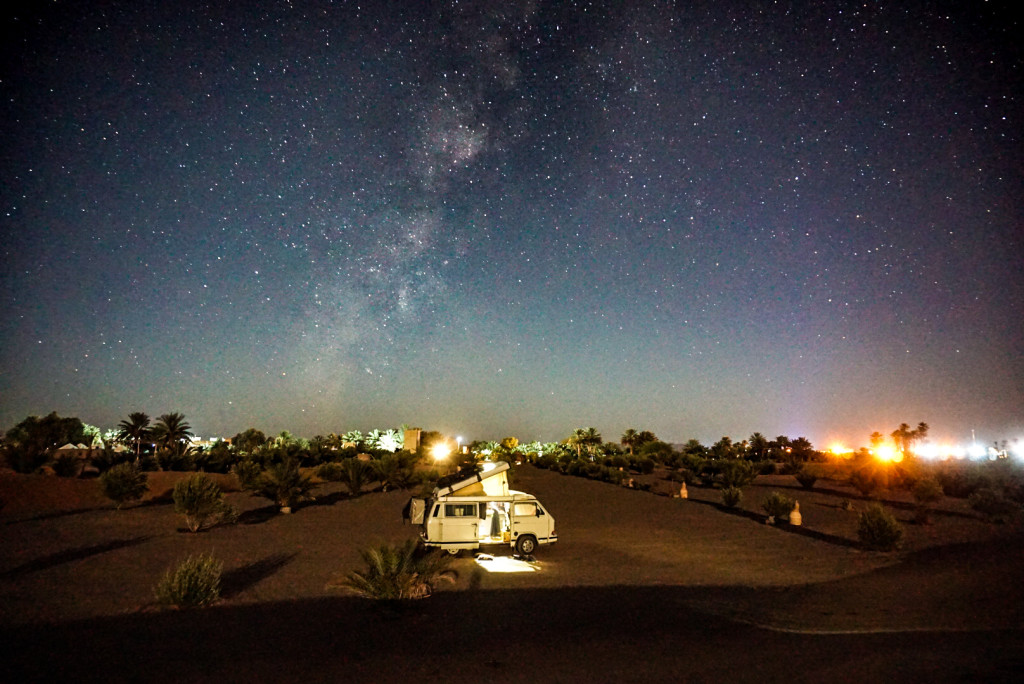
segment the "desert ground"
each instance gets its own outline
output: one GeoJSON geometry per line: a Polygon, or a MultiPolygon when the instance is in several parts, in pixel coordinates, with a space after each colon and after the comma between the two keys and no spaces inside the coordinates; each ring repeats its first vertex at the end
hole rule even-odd
{"type": "Polygon", "coordinates": [[[371,545],[414,538],[417,530],[400,519],[409,491],[369,492],[353,498],[338,484],[323,483],[312,500],[289,515],[280,515],[268,501],[238,490],[234,476],[216,476],[240,514],[239,522],[189,534],[174,509],[170,492],[182,473],[150,473],[148,496],[117,511],[102,495],[97,481],[0,472],[0,629],[8,681],[449,681],[457,676],[497,681],[1012,681],[1024,664],[1024,535],[1019,524],[987,524],[961,500],[947,498],[938,504],[931,525],[916,525],[909,497],[888,491],[880,498],[905,525],[905,546],[892,553],[866,552],[857,544],[856,515],[869,502],[844,484],[821,479],[812,491],[800,488],[791,476],[763,476],[746,489],[740,510],[723,510],[717,490],[691,486],[687,500],[671,496],[678,487],[654,474],[646,492],[524,467],[515,469],[512,487],[536,494],[557,519],[558,544],[538,549],[535,573],[491,574],[469,554],[454,560],[457,580],[426,599],[398,607],[361,599],[334,585],[338,577],[363,567],[359,551],[371,545]],[[167,610],[154,605],[153,589],[164,572],[182,558],[202,551],[224,562],[222,601],[200,610],[167,610]],[[758,502],[773,489],[800,501],[803,526],[766,526],[758,502]]]}

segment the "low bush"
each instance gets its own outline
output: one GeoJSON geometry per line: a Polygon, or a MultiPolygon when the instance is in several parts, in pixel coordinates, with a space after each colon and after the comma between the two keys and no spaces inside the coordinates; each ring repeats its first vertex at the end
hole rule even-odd
{"type": "Polygon", "coordinates": [[[311,498],[310,493],[314,486],[311,476],[301,473],[297,460],[288,460],[283,462],[272,465],[262,474],[254,491],[261,496],[269,499],[282,508],[289,508],[306,499],[311,498]]]}
{"type": "Polygon", "coordinates": [[[753,482],[759,473],[759,469],[751,462],[743,460],[732,460],[722,462],[720,474],[721,481],[724,488],[741,488],[753,482]]]}
{"type": "Polygon", "coordinates": [[[83,462],[78,456],[65,453],[58,455],[54,460],[52,466],[56,475],[60,477],[71,478],[78,477],[82,470],[83,462]]]}
{"type": "Polygon", "coordinates": [[[876,491],[882,487],[882,483],[876,472],[870,467],[862,467],[852,471],[849,476],[849,484],[859,491],[865,497],[870,496],[876,491]]]}
{"type": "Polygon", "coordinates": [[[386,454],[370,462],[373,474],[382,485],[382,490],[386,492],[389,488],[402,489],[409,487],[413,472],[412,463],[398,454],[386,454]]]}
{"type": "Polygon", "coordinates": [[[259,485],[263,470],[260,464],[254,460],[247,458],[240,461],[233,466],[232,471],[238,479],[241,489],[248,491],[255,491],[259,485]]]}
{"type": "Polygon", "coordinates": [[[452,556],[440,551],[422,551],[415,540],[409,540],[400,546],[384,545],[362,551],[361,555],[368,568],[363,572],[351,572],[341,583],[363,597],[384,600],[404,600],[425,598],[432,594],[437,584],[442,581],[454,581],[454,574],[449,569],[452,556]]]}
{"type": "Polygon", "coordinates": [[[788,517],[795,507],[795,501],[781,493],[772,491],[763,498],[761,502],[762,508],[768,516],[768,522],[771,523],[782,519],[788,517]]]}
{"type": "Polygon", "coordinates": [[[101,473],[106,472],[116,465],[134,460],[134,456],[127,452],[116,451],[112,448],[108,446],[101,450],[95,450],[90,459],[91,464],[101,473]]]}
{"type": "Polygon", "coordinates": [[[104,495],[114,501],[118,510],[127,502],[140,499],[148,492],[147,477],[134,463],[123,463],[113,467],[100,476],[100,484],[104,495]]]}
{"type": "Polygon", "coordinates": [[[219,599],[221,584],[222,564],[209,555],[201,555],[194,557],[190,556],[166,573],[157,586],[155,591],[157,600],[162,605],[181,607],[199,607],[208,605],[219,599]]]}
{"type": "Polygon", "coordinates": [[[1005,496],[1002,492],[995,489],[986,487],[979,489],[968,497],[968,501],[971,507],[985,518],[988,522],[1003,523],[1010,522],[1019,512],[1019,507],[1015,502],[1005,496]]]}
{"type": "Polygon", "coordinates": [[[646,457],[638,460],[636,465],[640,473],[649,475],[653,473],[657,464],[652,458],[646,457]]]}
{"type": "Polygon", "coordinates": [[[335,482],[341,481],[343,474],[342,464],[338,462],[324,462],[317,469],[317,476],[324,481],[335,482]]]}
{"type": "Polygon", "coordinates": [[[340,474],[339,481],[347,487],[351,495],[358,496],[369,482],[372,475],[372,469],[368,463],[360,460],[355,457],[345,459],[340,462],[340,474]]]}
{"type": "Polygon", "coordinates": [[[912,494],[917,505],[916,516],[916,521],[921,524],[929,524],[931,521],[931,506],[943,498],[943,489],[936,479],[928,477],[924,477],[917,480],[912,489],[912,494]]]}
{"type": "Polygon", "coordinates": [[[737,487],[724,487],[721,491],[722,500],[724,505],[729,508],[734,508],[738,506],[742,499],[743,493],[741,488],[737,487]]]}
{"type": "Polygon", "coordinates": [[[818,474],[806,466],[804,466],[795,474],[795,478],[802,488],[809,490],[813,488],[818,478],[818,474]]]}
{"type": "Polygon", "coordinates": [[[173,498],[176,512],[184,515],[186,526],[190,532],[196,532],[209,522],[215,524],[237,521],[237,513],[231,505],[224,501],[222,489],[205,473],[195,473],[175,484],[173,498]]]}
{"type": "Polygon", "coordinates": [[[900,524],[881,504],[873,503],[858,518],[858,536],[863,546],[868,550],[890,551],[898,548],[902,540],[903,530],[900,524]]]}

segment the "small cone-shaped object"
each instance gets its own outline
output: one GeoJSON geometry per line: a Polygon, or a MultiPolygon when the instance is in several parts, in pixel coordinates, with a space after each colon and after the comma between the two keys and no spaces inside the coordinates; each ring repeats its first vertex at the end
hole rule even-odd
{"type": "Polygon", "coordinates": [[[687,487],[684,481],[681,485],[679,495],[681,499],[688,499],[688,494],[687,487]]]}
{"type": "Polygon", "coordinates": [[[795,502],[794,509],[790,512],[789,517],[789,524],[794,526],[798,526],[802,525],[802,516],[800,512],[799,506],[799,502],[795,502]]]}

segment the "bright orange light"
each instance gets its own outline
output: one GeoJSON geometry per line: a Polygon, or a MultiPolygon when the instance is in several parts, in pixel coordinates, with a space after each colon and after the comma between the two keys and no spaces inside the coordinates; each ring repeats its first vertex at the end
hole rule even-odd
{"type": "Polygon", "coordinates": [[[847,448],[840,443],[834,443],[829,447],[829,451],[835,455],[846,455],[852,453],[852,450],[847,448]]]}
{"type": "Polygon", "coordinates": [[[449,456],[451,452],[451,449],[449,445],[443,442],[438,442],[433,446],[431,451],[433,459],[437,461],[443,460],[449,456]]]}
{"type": "Polygon", "coordinates": [[[903,460],[903,454],[894,447],[889,445],[880,445],[874,449],[873,454],[878,460],[886,462],[899,462],[903,460]]]}

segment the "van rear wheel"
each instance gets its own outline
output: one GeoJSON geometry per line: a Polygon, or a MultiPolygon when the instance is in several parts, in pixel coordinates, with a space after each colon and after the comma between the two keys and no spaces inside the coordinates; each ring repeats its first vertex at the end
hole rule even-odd
{"type": "Polygon", "coordinates": [[[532,555],[536,549],[537,545],[537,539],[531,535],[525,535],[518,538],[515,548],[518,555],[523,556],[532,555]]]}

